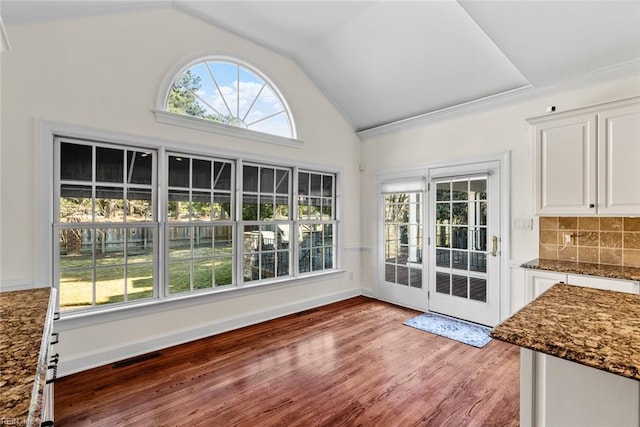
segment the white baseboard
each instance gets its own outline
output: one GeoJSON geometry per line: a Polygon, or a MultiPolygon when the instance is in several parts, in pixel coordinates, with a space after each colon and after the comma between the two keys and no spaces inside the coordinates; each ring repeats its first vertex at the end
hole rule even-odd
{"type": "Polygon", "coordinates": [[[0,282],[0,292],[7,292],[25,290],[45,287],[47,286],[36,286],[33,282],[29,281],[5,281],[0,282]]]}
{"type": "Polygon", "coordinates": [[[148,340],[131,344],[105,349],[69,358],[65,357],[61,359],[57,375],[61,377],[119,361],[129,358],[207,337],[302,311],[361,295],[367,295],[369,290],[363,289],[352,289],[340,292],[259,311],[232,318],[225,319],[217,321],[191,329],[152,338],[148,340]]]}
{"type": "Polygon", "coordinates": [[[373,298],[375,299],[376,298],[374,290],[367,288],[362,288],[361,290],[361,294],[366,297],[373,298]]]}

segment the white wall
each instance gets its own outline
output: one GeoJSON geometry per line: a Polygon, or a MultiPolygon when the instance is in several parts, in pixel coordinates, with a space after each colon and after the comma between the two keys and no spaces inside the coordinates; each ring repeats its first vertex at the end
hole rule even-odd
{"type": "Polygon", "coordinates": [[[34,120],[39,119],[128,134],[154,137],[211,147],[212,153],[219,148],[288,160],[309,162],[340,168],[343,172],[343,213],[344,273],[316,281],[304,281],[292,287],[269,287],[258,293],[242,293],[189,308],[171,308],[161,313],[111,321],[100,325],[63,331],[59,348],[62,374],[148,351],[156,347],[223,330],[234,325],[253,321],[360,293],[360,173],[358,169],[361,145],[350,126],[292,60],[173,9],[159,10],[8,27],[13,49],[2,54],[2,112],[1,177],[2,183],[0,284],[6,289],[12,287],[48,286],[50,283],[34,283],[34,246],[47,243],[34,241],[34,120]],[[196,53],[229,55],[250,63],[266,74],[282,92],[294,114],[299,136],[305,147],[299,149],[248,141],[157,123],[152,112],[160,83],[173,66],[196,53]]]}
{"type": "MultiPolygon", "coordinates": [[[[373,285],[375,272],[373,254],[376,233],[375,196],[376,176],[381,170],[420,165],[425,163],[471,157],[477,155],[511,151],[511,218],[533,218],[533,131],[524,119],[545,114],[545,106],[555,105],[558,112],[633,96],[640,95],[640,76],[639,76],[532,99],[510,106],[449,120],[411,128],[364,139],[362,149],[362,161],[366,166],[362,181],[362,226],[363,246],[371,250],[363,251],[363,283],[373,285]]],[[[514,265],[538,257],[538,223],[536,219],[532,231],[511,230],[511,260],[514,265]]],[[[524,302],[524,274],[520,268],[513,268],[511,274],[511,312],[521,308],[524,302]]]]}

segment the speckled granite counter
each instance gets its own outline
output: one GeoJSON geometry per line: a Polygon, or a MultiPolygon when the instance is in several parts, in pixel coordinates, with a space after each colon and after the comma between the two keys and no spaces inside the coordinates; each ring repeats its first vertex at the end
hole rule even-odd
{"type": "Polygon", "coordinates": [[[640,295],[609,291],[564,284],[556,284],[518,312],[490,332],[493,338],[629,378],[640,380],[640,295]]]}
{"type": "Polygon", "coordinates": [[[567,261],[548,259],[535,259],[522,264],[521,267],[525,268],[551,271],[565,273],[578,274],[603,277],[626,280],[640,281],[640,268],[636,267],[629,267],[618,265],[614,265],[587,263],[574,261],[567,261]]]}
{"type": "Polygon", "coordinates": [[[10,292],[0,292],[0,400],[2,408],[0,416],[7,424],[40,426],[42,397],[47,367],[47,348],[50,341],[55,292],[51,287],[38,289],[10,292]]]}

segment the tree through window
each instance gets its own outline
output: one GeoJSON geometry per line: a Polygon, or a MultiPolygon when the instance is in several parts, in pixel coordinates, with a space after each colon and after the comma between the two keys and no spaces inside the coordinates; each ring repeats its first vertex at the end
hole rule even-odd
{"type": "Polygon", "coordinates": [[[289,138],[295,138],[290,111],[276,89],[256,72],[243,65],[232,61],[206,60],[191,66],[176,77],[167,96],[165,109],[169,112],[196,117],[217,123],[289,138]]]}

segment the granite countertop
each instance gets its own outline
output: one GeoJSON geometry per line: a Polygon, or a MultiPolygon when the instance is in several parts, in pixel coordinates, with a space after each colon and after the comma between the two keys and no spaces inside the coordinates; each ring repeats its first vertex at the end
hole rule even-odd
{"type": "Polygon", "coordinates": [[[0,293],[0,401],[3,408],[1,417],[17,425],[40,425],[40,408],[46,373],[46,351],[51,333],[49,320],[53,310],[55,294],[53,288],[41,288],[29,290],[0,293]]]}
{"type": "Polygon", "coordinates": [[[526,268],[543,270],[568,273],[603,277],[626,280],[640,281],[640,268],[617,265],[598,264],[573,261],[567,261],[548,259],[543,259],[539,258],[523,263],[521,267],[526,268]]]}
{"type": "Polygon", "coordinates": [[[584,287],[565,284],[556,284],[518,312],[498,326],[490,333],[493,338],[629,378],[640,380],[640,295],[584,287]]]}

